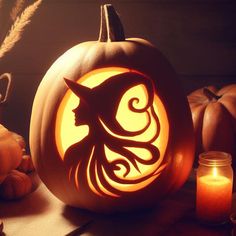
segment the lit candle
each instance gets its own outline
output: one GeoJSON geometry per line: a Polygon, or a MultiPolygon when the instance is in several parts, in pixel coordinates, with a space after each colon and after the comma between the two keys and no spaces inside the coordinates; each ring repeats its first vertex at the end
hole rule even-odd
{"type": "Polygon", "coordinates": [[[217,224],[225,222],[229,220],[229,216],[231,211],[232,197],[233,175],[231,165],[231,157],[229,154],[220,152],[208,152],[200,155],[199,160],[199,167],[197,171],[197,200],[196,207],[197,217],[202,221],[212,224],[217,224]]]}

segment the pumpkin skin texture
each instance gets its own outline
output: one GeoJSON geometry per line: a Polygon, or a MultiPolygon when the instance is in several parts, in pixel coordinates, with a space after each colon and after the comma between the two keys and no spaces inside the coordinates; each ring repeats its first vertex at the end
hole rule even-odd
{"type": "Polygon", "coordinates": [[[17,170],[12,170],[7,176],[4,180],[2,184],[0,186],[0,197],[6,200],[10,200],[17,199],[21,198],[28,194],[32,191],[32,182],[30,177],[24,173],[17,170]]]}
{"type": "Polygon", "coordinates": [[[35,171],[35,169],[33,165],[31,156],[29,155],[23,155],[20,163],[18,167],[17,166],[17,170],[18,170],[24,173],[31,173],[31,172],[35,171]]]}
{"type": "MultiPolygon", "coordinates": [[[[175,72],[159,50],[146,40],[137,38],[125,39],[122,33],[121,26],[111,5],[102,6],[101,23],[102,30],[98,41],[81,43],[70,49],[55,61],[42,80],[35,97],[33,105],[30,128],[30,147],[34,165],[42,180],[53,194],[69,205],[87,209],[94,211],[107,213],[119,211],[125,211],[152,206],[169,193],[173,192],[180,188],[186,180],[191,170],[194,154],[194,143],[193,128],[190,111],[187,101],[180,88],[175,72]],[[68,177],[68,171],[63,162],[63,158],[58,147],[56,139],[58,110],[68,91],[79,89],[86,94],[87,89],[74,83],[81,84],[82,79],[99,72],[120,70],[119,74],[113,75],[100,85],[92,88],[89,92],[94,91],[99,87],[106,88],[111,81],[118,81],[125,76],[131,80],[136,76],[146,81],[151,81],[154,97],[161,101],[167,117],[165,121],[168,125],[167,142],[162,159],[163,166],[149,184],[132,191],[128,188],[124,191],[118,190],[112,195],[108,194],[113,190],[107,183],[102,186],[106,190],[104,195],[91,191],[86,183],[86,173],[81,178],[77,187],[70,181],[71,173],[77,172],[80,167],[84,169],[83,165],[72,170],[68,177]],[[63,78],[66,78],[70,88],[69,90],[63,78]],[[105,15],[108,24],[103,23],[105,15]],[[105,25],[110,26],[104,30],[105,25]]],[[[104,102],[112,100],[115,95],[115,89],[106,90],[108,98],[102,100],[101,96],[97,96],[104,102]]],[[[85,144],[84,153],[88,149],[86,141],[91,134],[89,133],[81,142],[85,144]]],[[[90,117],[81,115],[80,122],[93,118],[93,110],[90,117]]],[[[85,111],[89,110],[87,101],[83,102],[85,111]]],[[[96,181],[101,175],[91,175],[96,181]]],[[[103,168],[107,168],[109,164],[104,164],[103,168]]],[[[98,102],[92,99],[91,104],[98,102]]],[[[95,109],[99,106],[103,109],[99,102],[95,109]]],[[[117,164],[116,171],[120,171],[117,164]]]]}
{"type": "Polygon", "coordinates": [[[20,135],[14,132],[12,132],[13,137],[17,142],[20,146],[22,148],[23,152],[25,152],[26,144],[24,138],[20,135]]]}
{"type": "Polygon", "coordinates": [[[10,171],[16,168],[20,164],[22,156],[22,151],[21,147],[15,139],[14,134],[3,126],[4,125],[0,125],[0,183],[1,183],[10,171]]]}
{"type": "Polygon", "coordinates": [[[188,95],[188,100],[190,105],[194,127],[196,147],[196,155],[198,155],[202,152],[213,150],[222,151],[227,152],[231,154],[233,158],[233,164],[235,168],[235,150],[236,114],[236,84],[231,84],[219,89],[213,86],[210,86],[203,88],[197,90],[188,95]]]}

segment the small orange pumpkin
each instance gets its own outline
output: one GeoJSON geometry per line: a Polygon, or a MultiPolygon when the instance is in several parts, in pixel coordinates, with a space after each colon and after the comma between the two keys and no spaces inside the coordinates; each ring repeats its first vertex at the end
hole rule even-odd
{"type": "Polygon", "coordinates": [[[26,145],[25,140],[22,136],[14,132],[12,132],[12,135],[13,137],[17,142],[20,146],[22,149],[24,153],[25,151],[26,145]]]}
{"type": "Polygon", "coordinates": [[[4,199],[9,200],[17,199],[23,197],[28,194],[32,191],[32,182],[30,177],[24,173],[16,170],[12,170],[7,176],[4,180],[0,186],[0,197],[4,199]]]}
{"type": "Polygon", "coordinates": [[[236,147],[235,149],[236,141],[236,84],[231,84],[233,85],[228,85],[218,90],[215,86],[210,86],[203,88],[197,90],[188,95],[188,100],[190,105],[194,127],[195,136],[196,144],[196,155],[199,155],[199,153],[211,150],[215,150],[227,152],[232,154],[233,158],[234,166],[236,166],[236,147]]]}
{"type": "Polygon", "coordinates": [[[32,112],[30,128],[30,147],[34,165],[44,183],[56,196],[67,204],[95,211],[104,212],[124,211],[152,206],[169,193],[175,191],[182,186],[189,174],[192,167],[194,151],[194,142],[193,129],[190,111],[186,98],[181,91],[177,77],[170,64],[156,47],[146,40],[138,38],[125,39],[123,29],[117,14],[111,5],[106,5],[101,7],[101,29],[98,41],[86,42],[77,45],[66,52],[53,64],[44,77],[37,91],[34,101],[32,112]]]}
{"type": "Polygon", "coordinates": [[[29,173],[34,171],[35,169],[32,162],[32,159],[30,155],[23,155],[22,158],[21,162],[17,168],[17,170],[18,170],[25,173],[29,173]]]}
{"type": "Polygon", "coordinates": [[[22,156],[22,149],[18,143],[15,139],[13,133],[11,132],[2,125],[0,123],[0,183],[1,183],[9,172],[14,169],[20,164],[22,156]]]}

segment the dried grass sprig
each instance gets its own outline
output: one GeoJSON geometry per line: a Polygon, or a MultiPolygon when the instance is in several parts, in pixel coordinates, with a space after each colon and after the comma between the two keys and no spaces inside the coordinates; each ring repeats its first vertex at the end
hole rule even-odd
{"type": "Polygon", "coordinates": [[[15,3],[14,7],[13,8],[10,13],[10,17],[13,22],[15,21],[18,15],[23,9],[24,3],[25,5],[25,0],[17,0],[15,3]]]}
{"type": "Polygon", "coordinates": [[[9,32],[3,41],[0,47],[0,59],[9,51],[11,50],[16,43],[16,42],[20,40],[22,33],[26,25],[30,23],[30,19],[35,12],[39,6],[41,4],[42,0],[38,0],[32,4],[25,9],[21,14],[21,15],[17,17],[9,32]]]}
{"type": "Polygon", "coordinates": [[[0,0],[0,8],[1,10],[3,0],[0,0]]]}

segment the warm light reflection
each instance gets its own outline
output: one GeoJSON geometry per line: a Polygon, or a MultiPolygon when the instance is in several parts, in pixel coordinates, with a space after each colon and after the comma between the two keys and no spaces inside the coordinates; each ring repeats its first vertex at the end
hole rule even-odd
{"type": "MultiPolygon", "coordinates": [[[[131,132],[137,132],[141,130],[137,135],[129,136],[120,135],[112,132],[102,118],[98,117],[101,126],[110,136],[120,140],[129,140],[141,143],[141,146],[124,145],[121,150],[124,154],[118,152],[111,149],[108,145],[104,144],[104,151],[107,161],[115,168],[113,173],[115,177],[112,179],[108,176],[110,175],[103,166],[99,167],[97,161],[93,159],[99,158],[94,153],[94,146],[89,157],[86,174],[89,187],[94,193],[100,196],[105,195],[115,197],[119,197],[117,192],[134,192],[147,186],[159,176],[166,165],[163,161],[169,138],[169,126],[168,119],[164,105],[156,93],[152,104],[148,109],[140,111],[147,105],[149,95],[144,85],[140,84],[127,89],[124,93],[119,102],[115,116],[117,121],[124,130],[131,132]],[[159,156],[155,162],[152,162],[153,156],[149,149],[144,146],[145,143],[149,143],[149,145],[154,146],[159,150],[159,156]],[[135,161],[132,159],[129,160],[125,154],[126,152],[136,157],[135,161]],[[123,184],[123,180],[129,183],[123,184]],[[116,178],[121,181],[115,181],[116,178]],[[130,100],[133,103],[130,105],[130,100]],[[92,171],[95,174],[91,175],[92,171]]],[[[56,132],[55,130],[56,143],[60,156],[63,162],[65,152],[71,145],[81,142],[85,137],[89,135],[90,129],[89,125],[74,126],[75,120],[72,110],[79,105],[79,98],[69,89],[65,95],[59,107],[56,118],[56,132]]],[[[108,79],[112,76],[133,71],[125,68],[112,67],[95,70],[78,79],[77,83],[92,89],[98,86],[108,79]]],[[[76,188],[79,189],[79,182],[78,178],[79,172],[79,163],[75,168],[74,173],[70,168],[69,176],[72,180],[72,174],[74,174],[76,188]]]]}

